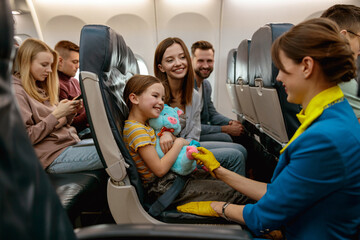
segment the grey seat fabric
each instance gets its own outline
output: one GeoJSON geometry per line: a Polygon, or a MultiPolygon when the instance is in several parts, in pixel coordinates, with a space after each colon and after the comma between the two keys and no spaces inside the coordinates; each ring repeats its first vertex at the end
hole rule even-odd
{"type": "Polygon", "coordinates": [[[259,121],[255,109],[253,101],[251,97],[249,82],[249,54],[250,52],[251,40],[244,39],[246,40],[241,41],[237,49],[236,69],[236,77],[235,75],[236,83],[236,93],[238,101],[241,106],[243,118],[244,119],[256,126],[259,127],[259,121]]]}
{"type": "Polygon", "coordinates": [[[2,0],[0,2],[0,117],[0,154],[1,158],[0,165],[0,209],[1,213],[0,218],[0,239],[75,239],[74,233],[66,212],[63,209],[57,196],[36,156],[28,137],[13,94],[12,88],[10,71],[12,66],[14,51],[13,50],[13,21],[8,1],[2,0]]]}
{"type": "Polygon", "coordinates": [[[299,105],[290,103],[286,100],[287,95],[281,83],[276,81],[276,77],[278,73],[278,69],[274,65],[271,58],[271,47],[274,40],[279,36],[292,27],[292,24],[282,23],[276,24],[267,24],[259,29],[253,34],[250,50],[249,63],[250,89],[255,108],[260,124],[261,130],[278,142],[284,144],[288,142],[300,124],[295,115],[301,110],[299,105]]]}
{"type": "Polygon", "coordinates": [[[139,177],[137,173],[136,168],[130,156],[122,139],[122,129],[128,114],[128,110],[125,103],[122,98],[122,95],[126,82],[130,77],[138,72],[138,67],[132,52],[127,46],[123,38],[107,26],[99,25],[85,25],[81,31],[80,48],[80,84],[84,97],[84,105],[89,116],[88,116],[90,127],[94,135],[94,141],[101,159],[110,177],[111,181],[116,182],[129,181],[139,196],[141,203],[143,198],[143,192],[139,177]],[[127,174],[133,177],[128,179],[127,174]]]}
{"type": "Polygon", "coordinates": [[[226,85],[229,97],[230,97],[232,107],[232,111],[236,114],[241,117],[243,112],[240,104],[237,97],[236,92],[235,84],[236,80],[236,75],[237,70],[236,67],[237,49],[234,48],[229,51],[227,58],[227,74],[226,85]]]}

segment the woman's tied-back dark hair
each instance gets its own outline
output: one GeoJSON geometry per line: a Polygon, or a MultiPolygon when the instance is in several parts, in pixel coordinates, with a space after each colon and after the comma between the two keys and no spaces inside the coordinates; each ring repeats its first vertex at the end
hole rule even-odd
{"type": "Polygon", "coordinates": [[[287,72],[280,60],[279,55],[280,50],[282,50],[288,58],[292,59],[296,63],[301,63],[302,59],[307,56],[311,57],[320,64],[322,70],[329,82],[333,82],[337,83],[350,81],[352,79],[356,77],[356,66],[352,51],[348,42],[345,37],[341,34],[337,24],[331,20],[324,18],[315,18],[303,22],[293,27],[286,33],[274,41],[272,48],[272,56],[274,64],[282,71],[287,72]]]}

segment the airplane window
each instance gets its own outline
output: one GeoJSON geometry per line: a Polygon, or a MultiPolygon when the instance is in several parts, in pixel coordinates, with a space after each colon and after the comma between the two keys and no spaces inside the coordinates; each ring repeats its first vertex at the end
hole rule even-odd
{"type": "Polygon", "coordinates": [[[149,73],[148,69],[145,62],[140,56],[136,55],[135,57],[136,57],[140,72],[140,74],[144,75],[148,75],[149,73]]]}

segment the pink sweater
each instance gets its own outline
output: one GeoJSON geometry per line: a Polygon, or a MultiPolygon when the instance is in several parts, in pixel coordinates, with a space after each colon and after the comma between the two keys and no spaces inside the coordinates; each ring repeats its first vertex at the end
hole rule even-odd
{"type": "Polygon", "coordinates": [[[59,122],[52,113],[56,107],[51,105],[48,101],[42,103],[29,96],[23,88],[21,81],[17,78],[13,76],[13,84],[19,108],[27,131],[36,153],[44,169],[48,167],[67,147],[75,144],[81,140],[78,138],[75,128],[70,126],[65,120],[63,125],[57,126],[59,122]]]}

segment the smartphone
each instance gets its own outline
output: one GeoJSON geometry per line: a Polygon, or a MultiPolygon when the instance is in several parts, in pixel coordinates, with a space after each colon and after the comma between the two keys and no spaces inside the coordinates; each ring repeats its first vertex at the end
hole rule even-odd
{"type": "Polygon", "coordinates": [[[77,96],[72,99],[73,100],[79,100],[83,98],[82,94],[81,94],[77,96]]]}

